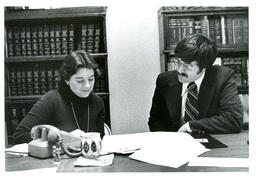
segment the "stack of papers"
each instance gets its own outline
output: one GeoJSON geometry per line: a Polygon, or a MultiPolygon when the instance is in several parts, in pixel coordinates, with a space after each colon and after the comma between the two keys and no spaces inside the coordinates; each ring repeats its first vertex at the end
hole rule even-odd
{"type": "Polygon", "coordinates": [[[17,155],[22,156],[28,156],[28,144],[26,143],[22,143],[24,144],[19,144],[15,145],[10,148],[5,149],[5,152],[9,154],[17,155]]]}
{"type": "Polygon", "coordinates": [[[206,148],[188,134],[187,133],[165,132],[144,132],[146,133],[125,134],[121,135],[117,135],[105,136],[102,142],[102,149],[101,154],[116,153],[128,153],[135,152],[129,156],[130,158],[141,161],[153,164],[160,165],[177,168],[203,153],[204,153],[210,150],[206,148]]]}
{"type": "Polygon", "coordinates": [[[148,144],[133,154],[129,156],[130,158],[141,161],[153,164],[177,168],[183,165],[188,162],[192,159],[210,150],[202,145],[196,140],[186,133],[159,132],[157,132],[149,135],[150,139],[147,140],[148,144]]]}
{"type": "Polygon", "coordinates": [[[148,133],[135,133],[133,134],[126,134],[118,135],[104,136],[103,140],[102,141],[102,146],[101,155],[113,153],[122,154],[127,154],[135,152],[135,151],[140,149],[144,146],[145,142],[144,143],[145,138],[144,136],[148,133]]]}

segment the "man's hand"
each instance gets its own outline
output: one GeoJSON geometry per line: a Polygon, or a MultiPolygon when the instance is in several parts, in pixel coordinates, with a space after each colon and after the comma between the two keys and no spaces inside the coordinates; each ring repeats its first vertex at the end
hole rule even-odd
{"type": "Polygon", "coordinates": [[[192,132],[192,131],[189,126],[189,125],[188,121],[187,123],[183,124],[179,129],[177,132],[192,132]]]}

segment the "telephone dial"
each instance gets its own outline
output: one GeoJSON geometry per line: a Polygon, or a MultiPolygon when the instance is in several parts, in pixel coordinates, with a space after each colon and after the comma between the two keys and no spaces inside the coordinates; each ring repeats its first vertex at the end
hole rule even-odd
{"type": "Polygon", "coordinates": [[[52,156],[52,150],[53,146],[60,146],[63,154],[63,153],[70,157],[77,157],[82,155],[87,158],[96,158],[99,156],[101,148],[101,139],[99,133],[85,133],[85,136],[78,137],[64,131],[62,131],[55,127],[50,125],[37,125],[31,129],[31,136],[33,140],[28,144],[28,151],[29,155],[40,158],[47,158],[52,156]]]}

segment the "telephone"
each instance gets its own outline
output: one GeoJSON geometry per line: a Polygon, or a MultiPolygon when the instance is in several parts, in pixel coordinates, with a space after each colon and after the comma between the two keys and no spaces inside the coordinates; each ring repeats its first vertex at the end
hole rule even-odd
{"type": "Polygon", "coordinates": [[[31,129],[31,136],[33,140],[32,141],[28,143],[28,152],[30,156],[32,156],[40,158],[45,158],[52,157],[52,147],[55,145],[60,145],[62,150],[62,153],[64,153],[71,157],[78,156],[81,154],[81,149],[79,149],[79,148],[81,144],[81,138],[64,131],[62,131],[55,127],[50,125],[37,125],[31,129]]]}

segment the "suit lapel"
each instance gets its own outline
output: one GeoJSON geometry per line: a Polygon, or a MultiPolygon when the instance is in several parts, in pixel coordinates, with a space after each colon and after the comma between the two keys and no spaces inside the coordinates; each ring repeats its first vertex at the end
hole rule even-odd
{"type": "Polygon", "coordinates": [[[206,117],[209,108],[212,101],[212,98],[214,98],[215,87],[216,85],[215,81],[211,78],[210,74],[206,73],[201,85],[199,95],[199,117],[206,117]]]}
{"type": "Polygon", "coordinates": [[[169,82],[167,88],[166,86],[166,91],[164,92],[164,96],[166,100],[168,110],[169,114],[172,119],[180,118],[181,104],[181,96],[182,84],[178,82],[178,80],[174,81],[171,81],[169,82]]]}

